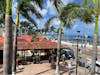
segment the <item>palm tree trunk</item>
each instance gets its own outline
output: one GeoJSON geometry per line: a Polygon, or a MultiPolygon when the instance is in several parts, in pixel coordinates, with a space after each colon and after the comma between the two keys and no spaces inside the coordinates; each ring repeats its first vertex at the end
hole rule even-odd
{"type": "Polygon", "coordinates": [[[4,49],[3,60],[4,58],[3,63],[3,69],[4,67],[3,71],[4,75],[12,74],[12,50],[13,52],[12,47],[12,28],[11,15],[11,10],[12,0],[6,0],[6,10],[5,23],[5,30],[4,43],[4,49]]]}
{"type": "Polygon", "coordinates": [[[92,66],[91,75],[95,75],[95,71],[96,63],[97,54],[97,50],[98,42],[97,44],[98,40],[98,24],[99,16],[97,14],[95,24],[94,34],[94,38],[93,47],[93,57],[92,61],[93,59],[92,66]]]}
{"type": "Polygon", "coordinates": [[[15,75],[16,71],[16,61],[17,49],[17,41],[18,31],[19,19],[19,12],[17,12],[16,21],[15,29],[14,34],[14,41],[13,46],[14,44],[13,49],[13,59],[12,63],[13,67],[12,65],[12,71],[13,75],[15,75]]]}
{"type": "Polygon", "coordinates": [[[16,73],[16,60],[17,48],[17,34],[18,36],[17,32],[18,34],[17,26],[15,26],[14,36],[13,49],[13,56],[12,67],[12,71],[13,75],[17,74],[16,73]]]}
{"type": "Polygon", "coordinates": [[[62,27],[62,23],[61,23],[59,28],[58,39],[57,51],[56,64],[56,75],[60,75],[59,68],[59,61],[60,57],[59,59],[60,55],[60,51],[61,41],[61,37],[62,27]]]}

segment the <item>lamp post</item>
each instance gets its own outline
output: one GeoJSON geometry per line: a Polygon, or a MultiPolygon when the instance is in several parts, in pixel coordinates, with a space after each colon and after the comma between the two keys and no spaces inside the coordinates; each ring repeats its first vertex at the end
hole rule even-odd
{"type": "Polygon", "coordinates": [[[89,35],[85,35],[85,48],[86,48],[88,36],[89,35]]]}
{"type": "MultiPolygon", "coordinates": [[[[85,35],[85,46],[84,44],[85,48],[84,46],[85,49],[85,56],[87,51],[86,50],[87,50],[86,46],[87,48],[88,39],[88,35],[85,35]]],[[[85,67],[85,75],[86,73],[86,65],[85,67]]],[[[85,58],[85,62],[86,64],[86,60],[85,58]]]]}
{"type": "Polygon", "coordinates": [[[79,35],[80,31],[77,31],[77,39],[76,37],[77,43],[77,48],[76,59],[76,75],[77,75],[78,71],[77,68],[78,70],[78,47],[79,39],[79,35]]]}

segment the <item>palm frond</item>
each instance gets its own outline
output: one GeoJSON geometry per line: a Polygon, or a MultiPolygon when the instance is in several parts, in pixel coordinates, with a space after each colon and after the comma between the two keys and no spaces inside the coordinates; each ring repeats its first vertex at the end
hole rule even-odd
{"type": "Polygon", "coordinates": [[[53,4],[59,13],[59,9],[63,6],[63,4],[62,0],[49,0],[54,2],[53,3],[53,4]]]}
{"type": "Polygon", "coordinates": [[[4,13],[5,12],[6,2],[5,0],[0,0],[0,13],[4,13]]]}
{"type": "Polygon", "coordinates": [[[33,1],[41,8],[42,8],[43,2],[43,0],[31,0],[33,1]]]}
{"type": "Polygon", "coordinates": [[[42,16],[39,11],[37,11],[35,7],[31,4],[29,5],[28,3],[27,6],[29,9],[28,11],[36,15],[37,18],[42,18],[42,16]]]}
{"type": "Polygon", "coordinates": [[[46,27],[44,28],[49,28],[51,21],[52,21],[58,17],[56,16],[52,16],[54,17],[49,18],[46,22],[44,26],[46,27]]]}
{"type": "Polygon", "coordinates": [[[31,24],[27,21],[22,21],[21,20],[20,25],[26,27],[24,26],[29,26],[31,24]]]}
{"type": "Polygon", "coordinates": [[[93,22],[94,19],[92,13],[93,15],[92,10],[91,11],[87,9],[89,8],[87,8],[83,7],[76,3],[69,3],[69,4],[62,8],[61,11],[60,16],[60,20],[62,20],[63,21],[65,26],[69,28],[73,26],[73,22],[74,23],[76,19],[80,19],[86,23],[90,23],[93,22]]]}
{"type": "Polygon", "coordinates": [[[22,16],[28,20],[32,23],[35,24],[33,25],[37,27],[38,24],[36,22],[33,18],[31,18],[29,14],[25,11],[27,13],[20,12],[22,16]]]}
{"type": "Polygon", "coordinates": [[[53,27],[52,25],[50,28],[50,31],[54,31],[55,29],[54,25],[53,27]]]}
{"type": "Polygon", "coordinates": [[[23,9],[27,11],[28,12],[32,12],[30,13],[35,14],[36,17],[38,18],[42,18],[42,14],[41,16],[40,12],[38,12],[38,11],[34,6],[32,3],[28,2],[24,2],[23,4],[22,0],[20,3],[19,1],[18,7],[19,11],[22,11],[23,9]]]}
{"type": "Polygon", "coordinates": [[[42,8],[43,2],[43,0],[19,0],[19,2],[24,2],[25,3],[29,2],[33,2],[41,8],[42,8]]]}
{"type": "Polygon", "coordinates": [[[96,11],[100,12],[100,0],[91,0],[93,4],[95,9],[96,9],[96,11]]]}
{"type": "Polygon", "coordinates": [[[82,5],[84,8],[87,4],[88,0],[83,0],[82,5]]]}

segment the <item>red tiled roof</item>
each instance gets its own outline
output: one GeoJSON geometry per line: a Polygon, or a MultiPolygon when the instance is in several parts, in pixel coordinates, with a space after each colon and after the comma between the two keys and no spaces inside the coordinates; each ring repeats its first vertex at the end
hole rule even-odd
{"type": "Polygon", "coordinates": [[[39,34],[36,38],[39,40],[37,41],[42,41],[46,39],[42,36],[40,35],[39,34]]]}
{"type": "MultiPolygon", "coordinates": [[[[32,38],[32,36],[26,35],[21,35],[23,36],[19,36],[17,39],[18,43],[17,47],[18,45],[18,50],[27,50],[31,49],[29,50],[34,49],[54,49],[52,48],[56,49],[57,47],[57,43],[55,42],[50,41],[52,40],[47,40],[42,36],[40,35],[36,37],[40,40],[37,42],[31,42],[32,38]]],[[[3,41],[4,41],[2,37],[0,37],[0,50],[4,49],[3,48],[3,41]]],[[[61,46],[61,48],[64,48],[64,46],[61,46]]]]}
{"type": "Polygon", "coordinates": [[[29,42],[31,42],[32,38],[32,36],[28,35],[22,35],[17,38],[23,39],[29,42]]]}
{"type": "MultiPolygon", "coordinates": [[[[57,43],[55,42],[49,41],[51,40],[45,40],[47,41],[36,42],[32,42],[33,48],[34,49],[57,49],[57,43]]],[[[61,46],[61,48],[64,48],[64,46],[61,46]]]]}

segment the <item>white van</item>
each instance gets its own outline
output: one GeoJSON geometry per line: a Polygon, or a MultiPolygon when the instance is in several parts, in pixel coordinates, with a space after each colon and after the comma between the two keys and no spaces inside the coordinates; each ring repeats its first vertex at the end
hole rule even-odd
{"type": "Polygon", "coordinates": [[[96,61],[96,71],[99,75],[100,73],[100,61],[96,61]]]}
{"type": "MultiPolygon", "coordinates": [[[[90,58],[85,59],[87,60],[85,65],[88,69],[88,67],[91,68],[92,68],[92,59],[90,58]]],[[[100,74],[100,61],[96,61],[96,73],[100,74]]]]}

